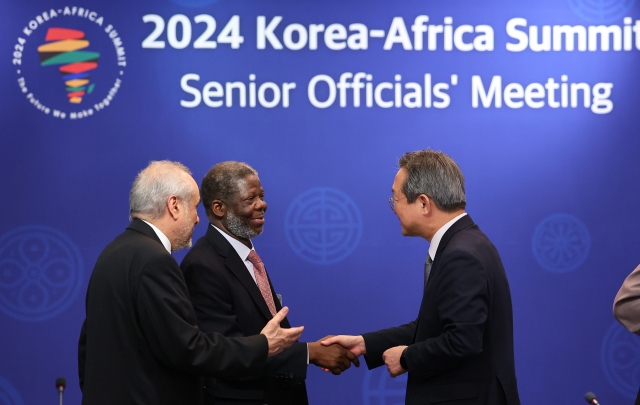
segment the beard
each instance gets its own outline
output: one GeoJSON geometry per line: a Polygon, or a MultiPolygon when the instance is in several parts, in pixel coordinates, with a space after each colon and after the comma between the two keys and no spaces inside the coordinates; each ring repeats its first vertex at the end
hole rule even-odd
{"type": "Polygon", "coordinates": [[[262,230],[260,232],[256,232],[251,229],[250,226],[237,216],[229,209],[226,214],[226,227],[228,231],[237,237],[243,239],[251,239],[261,234],[262,230]]]}
{"type": "Polygon", "coordinates": [[[177,231],[176,240],[174,244],[172,244],[172,251],[177,251],[183,249],[192,247],[192,237],[195,225],[189,224],[189,219],[188,210],[185,204],[185,220],[180,226],[177,231]]]}

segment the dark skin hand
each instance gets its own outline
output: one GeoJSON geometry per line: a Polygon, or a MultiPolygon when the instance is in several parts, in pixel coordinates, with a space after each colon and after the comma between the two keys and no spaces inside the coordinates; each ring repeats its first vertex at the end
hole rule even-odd
{"type": "Polygon", "coordinates": [[[325,370],[330,371],[335,375],[339,375],[344,371],[349,368],[352,362],[357,368],[360,365],[358,357],[343,347],[337,344],[335,344],[328,346],[323,346],[320,342],[327,339],[332,336],[327,336],[315,342],[308,343],[309,353],[309,362],[325,370]]]}

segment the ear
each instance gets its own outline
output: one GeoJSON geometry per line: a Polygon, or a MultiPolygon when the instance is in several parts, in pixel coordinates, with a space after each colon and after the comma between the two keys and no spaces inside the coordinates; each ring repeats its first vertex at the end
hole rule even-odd
{"type": "Polygon", "coordinates": [[[420,194],[417,199],[417,203],[418,203],[420,208],[423,215],[427,215],[430,214],[433,208],[433,203],[429,198],[428,196],[424,194],[420,194]]]}
{"type": "Polygon", "coordinates": [[[167,206],[170,216],[175,220],[179,219],[178,218],[178,214],[180,213],[181,209],[180,205],[179,200],[176,195],[171,195],[167,201],[167,206]]]}
{"type": "Polygon", "coordinates": [[[211,210],[215,217],[222,218],[226,215],[227,210],[227,206],[220,200],[213,200],[211,204],[211,210]]]}

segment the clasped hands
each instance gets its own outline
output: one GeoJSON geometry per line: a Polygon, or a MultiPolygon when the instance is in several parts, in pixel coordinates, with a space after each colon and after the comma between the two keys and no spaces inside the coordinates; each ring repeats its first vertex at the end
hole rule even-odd
{"type": "Polygon", "coordinates": [[[360,365],[358,356],[351,351],[337,343],[330,343],[326,344],[322,343],[333,337],[331,336],[327,336],[315,342],[308,343],[309,357],[309,363],[317,366],[327,372],[331,372],[335,375],[338,375],[350,367],[352,362],[357,368],[360,365]]]}
{"type": "MultiPolygon", "coordinates": [[[[363,336],[354,336],[344,335],[334,336],[330,335],[317,341],[308,344],[309,356],[309,362],[328,372],[338,375],[350,367],[352,362],[358,368],[360,364],[358,357],[367,353],[363,336]]],[[[272,319],[261,332],[267,339],[269,347],[269,356],[277,355],[300,338],[304,328],[302,327],[284,329],[280,327],[280,323],[286,316],[289,308],[283,307],[272,319]]],[[[403,351],[407,346],[398,346],[386,350],[382,356],[392,378],[407,372],[400,364],[400,358],[403,351]]]]}
{"type": "MultiPolygon", "coordinates": [[[[334,345],[339,345],[346,349],[357,358],[361,355],[366,354],[366,346],[363,336],[337,335],[339,336],[328,336],[327,338],[321,339],[320,343],[324,346],[330,347],[334,345]]],[[[407,346],[397,346],[389,349],[384,352],[382,357],[392,378],[399,376],[407,371],[400,364],[400,359],[403,352],[407,346]]],[[[332,371],[325,368],[323,369],[326,371],[332,371]]]]}

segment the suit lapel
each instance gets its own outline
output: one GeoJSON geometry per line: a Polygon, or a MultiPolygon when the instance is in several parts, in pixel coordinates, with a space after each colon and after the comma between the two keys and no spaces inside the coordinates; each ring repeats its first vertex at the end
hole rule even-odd
{"type": "Polygon", "coordinates": [[[228,270],[237,277],[249,293],[252,299],[258,307],[267,320],[272,318],[270,311],[256,283],[250,274],[246,266],[231,244],[222,236],[218,230],[214,229],[212,225],[209,225],[206,235],[207,239],[219,255],[225,257],[225,264],[228,270]]]}
{"type": "Polygon", "coordinates": [[[414,344],[422,315],[421,313],[423,309],[424,304],[427,293],[427,289],[434,288],[431,280],[434,280],[438,269],[438,265],[441,254],[452,237],[454,235],[461,230],[470,227],[474,224],[470,216],[467,214],[454,223],[444,234],[438,246],[433,262],[429,279],[430,282],[425,285],[423,292],[423,296],[419,314],[416,322],[417,322],[412,341],[414,344]]]}

